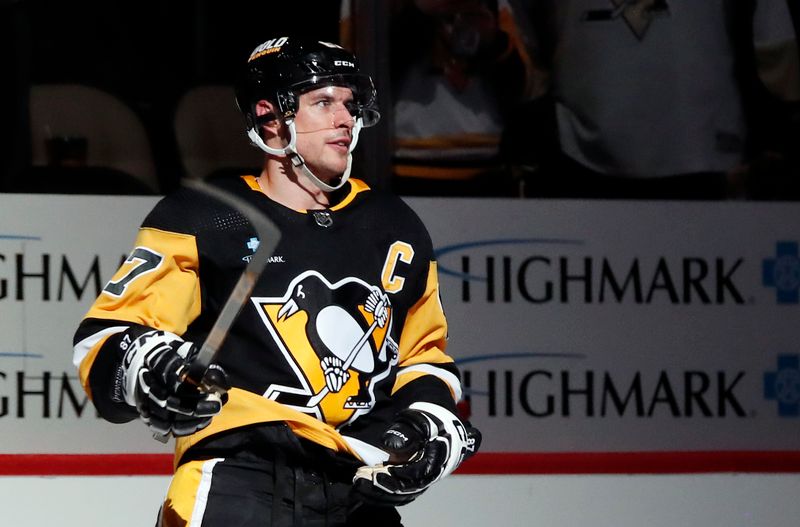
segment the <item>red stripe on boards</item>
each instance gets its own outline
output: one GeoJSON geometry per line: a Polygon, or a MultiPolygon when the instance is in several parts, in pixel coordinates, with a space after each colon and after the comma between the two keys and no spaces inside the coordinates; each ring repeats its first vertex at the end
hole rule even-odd
{"type": "Polygon", "coordinates": [[[54,476],[63,475],[89,476],[128,475],[166,475],[172,473],[173,463],[173,456],[169,454],[5,454],[0,456],[0,475],[11,475],[15,476],[38,475],[54,476]]]}
{"type": "MultiPolygon", "coordinates": [[[[672,474],[725,472],[756,473],[800,473],[800,451],[688,451],[684,452],[586,452],[564,453],[480,453],[464,463],[456,473],[479,475],[548,474],[672,474]]],[[[61,476],[168,475],[172,473],[173,456],[169,454],[0,454],[0,476],[61,476]]]]}
{"type": "Polygon", "coordinates": [[[685,451],[663,452],[586,452],[564,453],[481,453],[466,461],[458,470],[457,474],[672,474],[734,472],[755,473],[789,473],[800,472],[800,451],[685,451]]]}

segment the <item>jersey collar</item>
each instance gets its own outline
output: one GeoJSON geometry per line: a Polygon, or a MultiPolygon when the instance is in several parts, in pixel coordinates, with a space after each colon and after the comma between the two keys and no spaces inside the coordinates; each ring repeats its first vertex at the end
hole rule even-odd
{"type": "MultiPolygon", "coordinates": [[[[327,210],[337,211],[342,209],[349,205],[356,197],[360,193],[370,190],[370,187],[362,180],[355,178],[350,178],[342,191],[347,190],[343,197],[334,205],[327,210]]],[[[263,194],[255,175],[244,175],[240,177],[248,186],[252,190],[263,194]]],[[[308,210],[301,210],[300,213],[308,213],[308,210]]]]}

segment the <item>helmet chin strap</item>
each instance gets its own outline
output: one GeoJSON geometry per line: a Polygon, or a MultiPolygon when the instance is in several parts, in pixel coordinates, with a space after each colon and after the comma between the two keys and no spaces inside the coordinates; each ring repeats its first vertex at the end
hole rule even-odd
{"type": "Polygon", "coordinates": [[[248,129],[247,134],[252,143],[266,153],[280,158],[289,158],[293,166],[298,167],[303,174],[316,186],[324,192],[332,192],[343,187],[349,178],[352,165],[352,153],[358,141],[359,133],[362,127],[362,119],[358,116],[352,129],[346,168],[340,178],[339,183],[334,186],[326,183],[316,176],[308,167],[296,148],[296,142],[297,134],[294,120],[290,119],[286,121],[289,131],[289,143],[281,149],[274,148],[267,145],[254,126],[248,129]]]}

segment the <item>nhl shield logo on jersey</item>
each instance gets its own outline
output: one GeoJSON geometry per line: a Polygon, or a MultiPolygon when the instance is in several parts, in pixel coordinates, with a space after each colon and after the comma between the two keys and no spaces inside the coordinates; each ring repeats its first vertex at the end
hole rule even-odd
{"type": "Polygon", "coordinates": [[[253,298],[263,322],[297,378],[295,386],[270,385],[263,396],[315,416],[335,426],[351,420],[368,410],[374,403],[374,386],[387,376],[398,359],[397,345],[391,337],[392,321],[392,308],[387,294],[380,288],[353,277],[347,278],[333,284],[316,271],[306,271],[293,280],[282,297],[253,298]]]}

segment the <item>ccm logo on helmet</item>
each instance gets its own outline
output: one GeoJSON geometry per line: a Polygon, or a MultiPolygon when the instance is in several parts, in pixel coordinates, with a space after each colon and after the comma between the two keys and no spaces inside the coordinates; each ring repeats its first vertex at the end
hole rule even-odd
{"type": "Polygon", "coordinates": [[[334,65],[337,66],[344,66],[354,68],[355,64],[352,62],[344,60],[334,60],[334,65]]]}

